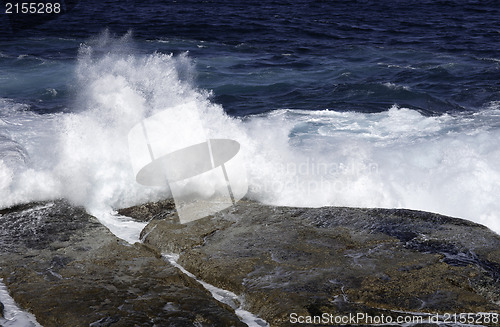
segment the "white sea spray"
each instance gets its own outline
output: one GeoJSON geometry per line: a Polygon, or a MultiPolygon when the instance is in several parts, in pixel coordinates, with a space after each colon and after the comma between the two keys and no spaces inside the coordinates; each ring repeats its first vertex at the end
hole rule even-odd
{"type": "Polygon", "coordinates": [[[171,196],[168,187],[145,187],[136,182],[131,167],[126,133],[140,120],[169,107],[189,102],[195,102],[207,136],[232,139],[239,142],[247,169],[250,192],[249,197],[269,204],[312,207],[327,206],[382,207],[419,209],[468,219],[485,225],[500,233],[500,203],[497,198],[500,190],[500,119],[498,102],[476,113],[434,116],[425,116],[413,110],[395,106],[384,112],[371,114],[354,112],[279,110],[240,119],[228,117],[221,106],[212,103],[209,91],[197,89],[194,85],[194,64],[187,54],[137,54],[131,45],[130,35],[115,40],[105,33],[81,46],[75,76],[78,91],[72,113],[40,115],[26,109],[25,105],[3,99],[0,103],[0,140],[5,150],[0,158],[0,207],[6,207],[17,203],[64,197],[76,204],[85,206],[89,212],[99,217],[110,217],[114,209],[171,196]]]}

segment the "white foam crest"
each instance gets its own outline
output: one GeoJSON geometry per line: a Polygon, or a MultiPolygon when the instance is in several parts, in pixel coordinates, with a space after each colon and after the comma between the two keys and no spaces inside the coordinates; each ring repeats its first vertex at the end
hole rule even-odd
{"type": "Polygon", "coordinates": [[[297,206],[318,206],[337,205],[363,207],[401,207],[431,211],[473,220],[500,232],[500,204],[496,196],[500,190],[500,147],[497,141],[500,137],[500,104],[494,102],[486,109],[474,114],[450,115],[426,117],[413,110],[395,107],[383,113],[369,114],[349,112],[280,110],[240,120],[225,116],[221,107],[210,102],[208,92],[194,88],[192,81],[193,66],[187,55],[174,56],[164,54],[136,55],[130,45],[130,36],[115,40],[105,33],[81,47],[76,76],[79,93],[73,114],[39,115],[23,109],[23,105],[3,100],[0,104],[0,146],[9,156],[0,157],[0,206],[5,207],[16,203],[65,197],[103,219],[112,215],[114,209],[171,196],[168,187],[146,187],[136,183],[130,161],[127,136],[132,127],[146,117],[180,104],[194,102],[205,131],[189,131],[213,138],[228,138],[238,141],[247,167],[251,197],[270,204],[297,206]]]}
{"type": "Polygon", "coordinates": [[[497,196],[500,191],[500,146],[497,141],[500,137],[500,130],[498,123],[500,110],[493,108],[475,114],[451,116],[425,117],[412,110],[394,106],[389,111],[375,114],[368,114],[349,112],[280,110],[269,115],[253,117],[246,127],[252,134],[261,139],[261,149],[252,167],[252,196],[267,203],[296,206],[341,206],[406,208],[424,210],[468,219],[485,225],[500,233],[500,204],[497,196]],[[269,126],[276,126],[273,131],[269,132],[269,126]]]}
{"type": "Polygon", "coordinates": [[[390,82],[387,82],[382,84],[383,85],[390,89],[395,90],[410,90],[410,88],[409,86],[401,85],[390,82]]]}
{"type": "MultiPolygon", "coordinates": [[[[57,168],[64,185],[74,185],[65,195],[75,202],[84,204],[92,212],[134,204],[168,196],[168,186],[157,188],[144,187],[136,183],[131,167],[127,139],[127,135],[132,127],[146,117],[175,105],[189,101],[206,102],[206,96],[194,89],[189,82],[191,63],[184,54],[178,57],[158,53],[142,56],[132,54],[126,49],[128,40],[111,40],[106,34],[92,44],[82,47],[77,72],[78,78],[83,87],[80,93],[79,104],[84,111],[64,117],[64,137],[61,141],[61,153],[57,168]],[[112,47],[113,51],[102,56],[95,55],[96,47],[112,47]]],[[[165,142],[168,142],[168,130],[165,142]]]]}
{"type": "Polygon", "coordinates": [[[3,99],[0,103],[0,206],[5,207],[19,203],[33,201],[52,199],[60,196],[60,188],[54,176],[51,168],[54,164],[55,147],[56,139],[53,134],[58,115],[48,115],[42,116],[27,110],[28,106],[3,99]]]}
{"type": "Polygon", "coordinates": [[[14,102],[13,100],[4,98],[0,98],[0,125],[5,123],[4,119],[9,116],[13,113],[27,110],[29,108],[27,105],[19,103],[14,102]]]}
{"type": "MultiPolygon", "coordinates": [[[[170,196],[168,185],[161,187],[145,187],[136,182],[131,165],[127,136],[131,128],[146,117],[180,104],[194,102],[207,130],[191,131],[186,127],[189,133],[199,133],[205,137],[231,138],[239,140],[237,122],[224,114],[221,107],[210,103],[208,92],[192,87],[192,63],[186,54],[178,56],[156,53],[149,55],[135,55],[128,35],[120,39],[112,39],[107,32],[81,47],[76,74],[78,93],[73,114],[41,115],[28,111],[21,111],[22,106],[5,102],[0,105],[1,118],[5,125],[0,132],[0,148],[19,146],[18,156],[26,152],[27,162],[8,160],[0,156],[0,207],[6,207],[17,203],[64,197],[76,204],[85,206],[89,212],[108,222],[113,209],[156,200],[170,196]]],[[[169,142],[168,130],[164,142],[169,142]]],[[[177,121],[181,126],[189,122],[177,121]]]]}

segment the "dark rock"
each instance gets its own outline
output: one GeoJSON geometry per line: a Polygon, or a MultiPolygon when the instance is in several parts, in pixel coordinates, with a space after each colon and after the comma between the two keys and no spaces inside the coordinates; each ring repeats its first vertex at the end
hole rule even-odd
{"type": "Polygon", "coordinates": [[[90,324],[89,327],[108,327],[117,322],[121,319],[120,318],[119,316],[114,316],[116,317],[107,317],[103,318],[96,322],[90,324]]]}
{"type": "Polygon", "coordinates": [[[236,206],[206,218],[183,225],[164,219],[153,219],[143,231],[142,235],[144,243],[156,247],[162,252],[180,253],[179,263],[198,277],[217,286],[243,295],[249,310],[267,320],[273,326],[288,326],[292,311],[299,315],[344,314],[362,312],[369,314],[399,316],[402,312],[425,313],[500,312],[500,237],[485,227],[468,221],[419,211],[404,210],[339,208],[317,208],[311,209],[268,206],[249,201],[240,201],[236,206]]]}
{"type": "Polygon", "coordinates": [[[4,306],[2,302],[0,302],[0,318],[4,318],[4,306]]]}
{"type": "Polygon", "coordinates": [[[43,326],[187,326],[243,326],[230,307],[214,300],[202,286],[165,261],[150,247],[140,244],[131,245],[118,239],[95,219],[80,208],[74,207],[63,201],[35,203],[2,210],[0,218],[0,274],[14,299],[21,307],[33,313],[43,326]]]}
{"type": "Polygon", "coordinates": [[[500,237],[483,226],[463,220],[429,213],[407,210],[337,208],[293,208],[268,206],[249,201],[241,201],[235,206],[210,217],[182,225],[178,223],[174,204],[168,200],[120,210],[119,213],[150,222],[142,233],[144,244],[131,245],[116,238],[93,217],[63,201],[27,204],[0,210],[0,275],[16,302],[23,308],[34,313],[42,326],[243,326],[229,306],[216,301],[196,282],[162,259],[160,252],[180,253],[179,263],[204,281],[244,296],[247,309],[265,319],[273,326],[290,326],[290,314],[319,316],[325,313],[337,315],[362,312],[374,316],[424,315],[428,313],[500,312],[500,237]]]}
{"type": "Polygon", "coordinates": [[[154,218],[159,219],[169,219],[169,217],[178,219],[176,215],[174,215],[176,212],[175,205],[171,199],[165,200],[143,204],[127,208],[119,209],[117,211],[119,214],[127,216],[135,219],[139,221],[149,221],[154,218]]]}

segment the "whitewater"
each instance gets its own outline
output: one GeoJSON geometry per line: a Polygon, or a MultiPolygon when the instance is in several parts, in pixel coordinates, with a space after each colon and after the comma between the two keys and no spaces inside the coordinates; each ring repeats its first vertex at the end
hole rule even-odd
{"type": "MultiPolygon", "coordinates": [[[[395,104],[379,113],[340,112],[332,110],[302,110],[285,108],[255,115],[232,117],[226,114],[221,106],[215,103],[211,92],[197,87],[195,81],[196,71],[194,61],[187,53],[176,55],[160,53],[137,54],[131,46],[131,35],[116,39],[102,35],[81,45],[74,74],[74,87],[76,95],[69,105],[69,112],[48,113],[42,114],[30,110],[30,105],[6,98],[0,99],[0,207],[5,208],[19,203],[66,198],[74,204],[84,206],[87,211],[103,221],[113,216],[116,209],[170,197],[169,186],[147,187],[136,183],[132,168],[127,136],[131,128],[145,118],[172,107],[194,102],[205,131],[189,130],[189,121],[178,121],[190,133],[202,133],[209,138],[227,138],[239,141],[246,166],[249,189],[248,197],[267,204],[309,207],[332,206],[402,208],[423,210],[466,219],[485,225],[500,234],[500,142],[500,102],[491,102],[479,111],[430,116],[395,104]]],[[[400,87],[388,81],[384,87],[400,87]]]]}

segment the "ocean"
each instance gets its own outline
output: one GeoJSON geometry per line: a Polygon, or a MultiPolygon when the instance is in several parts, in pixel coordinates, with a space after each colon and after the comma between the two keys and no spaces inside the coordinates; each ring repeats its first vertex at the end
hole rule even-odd
{"type": "Polygon", "coordinates": [[[190,130],[188,121],[178,121],[188,134],[202,133],[213,138],[227,138],[239,141],[247,172],[248,197],[268,204],[309,207],[334,206],[404,208],[423,210],[468,219],[500,232],[500,8],[498,1],[319,1],[204,1],[60,0],[61,12],[53,15],[6,13],[10,2],[1,2],[0,31],[0,208],[27,202],[65,198],[103,219],[123,207],[173,196],[168,186],[149,187],[138,184],[132,171],[127,136],[133,126],[151,115],[184,103],[195,103],[205,131],[190,130]]]}

